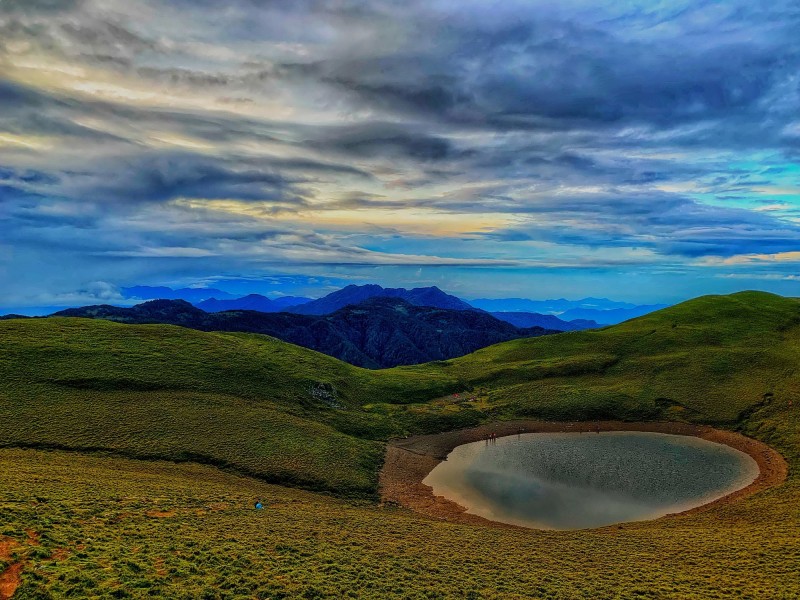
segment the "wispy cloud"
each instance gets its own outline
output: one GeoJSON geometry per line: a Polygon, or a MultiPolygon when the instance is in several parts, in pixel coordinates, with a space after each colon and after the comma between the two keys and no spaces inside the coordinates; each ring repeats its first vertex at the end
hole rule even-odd
{"type": "Polygon", "coordinates": [[[746,254],[736,255],[725,258],[718,258],[714,257],[705,259],[704,263],[712,265],[741,265],[756,264],[767,265],[773,263],[800,263],[800,251],[785,252],[769,254],[746,254]]]}

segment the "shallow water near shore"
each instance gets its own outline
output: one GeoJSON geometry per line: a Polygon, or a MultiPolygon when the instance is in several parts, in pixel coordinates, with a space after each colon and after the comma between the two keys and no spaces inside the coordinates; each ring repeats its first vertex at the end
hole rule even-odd
{"type": "Polygon", "coordinates": [[[495,521],[543,529],[578,529],[603,526],[623,522],[653,519],[671,513],[681,512],[708,503],[749,485],[759,474],[758,465],[749,455],[730,447],[691,436],[625,431],[593,433],[525,433],[458,446],[423,480],[434,492],[467,508],[467,512],[495,521]]]}

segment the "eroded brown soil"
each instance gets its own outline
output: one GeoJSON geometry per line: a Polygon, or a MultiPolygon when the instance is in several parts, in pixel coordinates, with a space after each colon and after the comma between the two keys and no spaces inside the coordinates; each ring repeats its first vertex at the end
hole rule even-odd
{"type": "Polygon", "coordinates": [[[173,510],[165,511],[151,510],[146,512],[147,516],[155,518],[167,518],[174,517],[177,513],[173,510]]]}
{"type": "MultiPolygon", "coordinates": [[[[14,562],[3,571],[0,575],[0,600],[9,600],[14,594],[20,583],[22,570],[22,562],[14,562]]],[[[0,538],[0,561],[7,561],[12,558],[13,551],[20,546],[15,540],[0,538]]]]}

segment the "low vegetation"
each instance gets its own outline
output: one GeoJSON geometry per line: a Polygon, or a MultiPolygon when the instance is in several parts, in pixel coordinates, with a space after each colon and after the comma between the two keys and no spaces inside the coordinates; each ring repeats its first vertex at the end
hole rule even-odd
{"type": "Polygon", "coordinates": [[[705,297],[606,329],[506,342],[456,360],[371,372],[265,336],[202,332],[162,325],[129,325],[81,319],[11,320],[0,323],[0,441],[0,539],[14,540],[15,548],[0,566],[24,563],[18,597],[252,597],[498,598],[733,597],[786,598],[800,596],[800,548],[796,533],[800,524],[800,374],[800,302],[767,294],[745,293],[722,297],[705,297]],[[525,532],[436,522],[373,503],[385,438],[519,416],[559,419],[671,419],[734,427],[775,447],[790,461],[790,476],[785,485],[701,514],[582,532],[525,532]],[[252,511],[254,497],[268,497],[268,510],[252,511]],[[272,486],[265,482],[288,484],[330,494],[272,486]],[[154,459],[194,462],[167,465],[154,459]],[[62,450],[94,451],[88,456],[62,450]]]}

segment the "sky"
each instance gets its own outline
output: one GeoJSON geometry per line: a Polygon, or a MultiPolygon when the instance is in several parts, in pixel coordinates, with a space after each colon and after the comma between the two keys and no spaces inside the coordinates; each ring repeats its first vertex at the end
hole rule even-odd
{"type": "Polygon", "coordinates": [[[305,0],[0,0],[0,307],[55,306],[117,301],[123,285],[237,286],[272,294],[320,295],[351,282],[410,287],[434,285],[463,297],[607,297],[640,303],[673,302],[704,294],[757,288],[800,297],[800,4],[795,0],[645,1],[305,0]]]}

